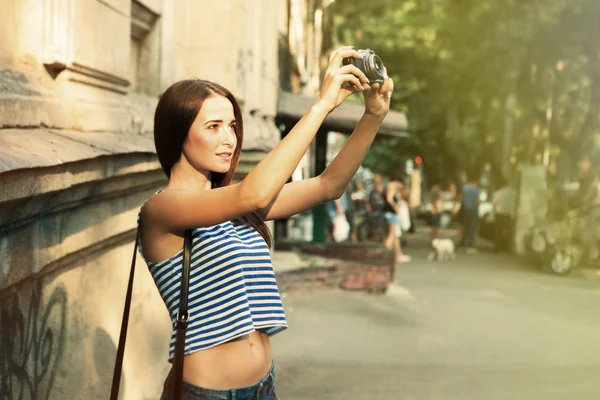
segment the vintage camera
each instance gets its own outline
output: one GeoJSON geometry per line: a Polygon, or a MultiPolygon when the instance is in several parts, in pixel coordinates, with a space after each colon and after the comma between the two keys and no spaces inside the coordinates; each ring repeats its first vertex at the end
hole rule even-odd
{"type": "Polygon", "coordinates": [[[345,58],[342,60],[343,65],[353,64],[364,73],[371,83],[383,83],[383,77],[385,72],[383,64],[379,56],[378,56],[371,50],[357,50],[363,57],[361,60],[353,57],[345,58]]]}

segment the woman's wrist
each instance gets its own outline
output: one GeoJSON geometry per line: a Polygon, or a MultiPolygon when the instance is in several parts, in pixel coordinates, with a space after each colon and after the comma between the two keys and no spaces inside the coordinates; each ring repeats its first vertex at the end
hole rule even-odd
{"type": "Polygon", "coordinates": [[[387,112],[381,113],[375,113],[365,110],[363,117],[364,117],[375,120],[376,121],[382,122],[385,118],[387,116],[387,112]]]}
{"type": "Polygon", "coordinates": [[[312,112],[318,115],[322,115],[324,119],[332,110],[332,109],[324,104],[320,101],[316,101],[312,106],[310,110],[310,112],[312,112]]]}

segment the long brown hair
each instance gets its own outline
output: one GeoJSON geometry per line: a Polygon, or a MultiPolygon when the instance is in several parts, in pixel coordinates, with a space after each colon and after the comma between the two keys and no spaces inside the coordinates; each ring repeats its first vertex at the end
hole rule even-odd
{"type": "MultiPolygon", "coordinates": [[[[162,168],[167,177],[170,177],[172,167],[180,160],[184,143],[188,136],[190,127],[198,114],[206,98],[216,94],[227,98],[233,106],[236,123],[235,131],[237,142],[229,171],[222,173],[211,172],[211,187],[216,188],[230,185],[239,162],[243,139],[243,124],[241,108],[232,93],[225,88],[213,82],[197,79],[189,79],[177,82],[168,88],[159,99],[154,118],[154,138],[157,155],[162,168]]],[[[271,234],[262,217],[255,211],[233,220],[234,224],[243,224],[253,227],[262,236],[270,247],[272,240],[271,234]]]]}

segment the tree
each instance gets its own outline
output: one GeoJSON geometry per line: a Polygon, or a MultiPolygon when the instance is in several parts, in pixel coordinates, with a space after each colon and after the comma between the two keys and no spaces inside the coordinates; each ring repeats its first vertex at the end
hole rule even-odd
{"type": "Polygon", "coordinates": [[[367,158],[366,162],[392,166],[397,155],[413,156],[417,152],[424,157],[424,166],[431,181],[457,180],[464,170],[491,164],[493,182],[519,164],[538,164],[548,166],[552,182],[557,186],[566,180],[576,179],[587,192],[594,184],[599,161],[596,156],[600,102],[600,47],[595,42],[599,28],[600,2],[593,0],[508,0],[504,1],[476,0],[372,0],[368,6],[357,0],[337,0],[333,5],[336,18],[338,42],[364,48],[372,48],[381,56],[396,87],[391,108],[407,113],[411,131],[410,147],[405,142],[380,140],[373,145],[374,158],[367,158]]]}

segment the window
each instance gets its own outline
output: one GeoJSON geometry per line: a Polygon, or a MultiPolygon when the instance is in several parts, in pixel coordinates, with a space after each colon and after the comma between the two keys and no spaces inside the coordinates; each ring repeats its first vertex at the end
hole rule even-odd
{"type": "Polygon", "coordinates": [[[130,68],[130,73],[129,77],[131,84],[131,88],[135,91],[141,92],[150,95],[156,94],[158,86],[158,67],[160,47],[159,46],[159,38],[155,28],[159,15],[139,1],[133,0],[131,4],[131,27],[130,68]]]}

